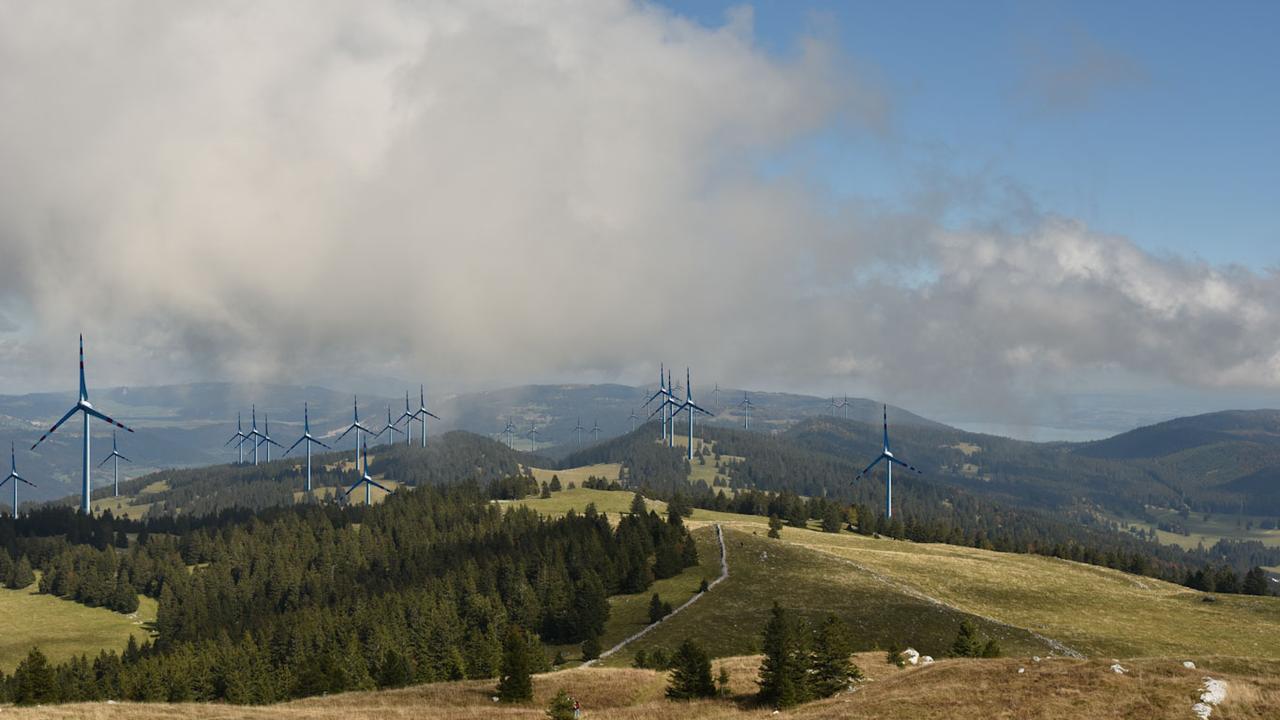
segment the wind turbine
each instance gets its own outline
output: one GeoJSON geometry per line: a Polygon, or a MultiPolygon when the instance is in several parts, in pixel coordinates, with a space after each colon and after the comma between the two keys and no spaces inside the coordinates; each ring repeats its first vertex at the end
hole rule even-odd
{"type": "MultiPolygon", "coordinates": [[[[371,430],[360,423],[358,415],[358,399],[353,395],[353,423],[345,429],[335,442],[342,441],[340,440],[353,430],[356,431],[357,470],[361,470],[359,466],[361,461],[360,451],[362,446],[362,433],[366,433],[370,435],[374,434],[371,430]]],[[[365,458],[367,462],[367,452],[365,458]]]]}
{"type": "Polygon", "coordinates": [[[743,408],[745,412],[744,423],[744,429],[748,430],[750,429],[751,411],[753,404],[745,391],[743,399],[738,405],[743,408]]]}
{"type": "Polygon", "coordinates": [[[0,481],[0,488],[7,482],[13,481],[13,518],[16,519],[18,515],[17,486],[19,481],[33,487],[37,486],[18,475],[16,468],[16,453],[11,442],[11,471],[7,477],[2,481],[0,481]]]}
{"type": "Polygon", "coordinates": [[[224,448],[235,441],[239,454],[239,459],[238,464],[244,464],[244,458],[243,443],[249,437],[243,432],[242,425],[241,413],[237,412],[237,432],[224,444],[224,448]]]}
{"type": "Polygon", "coordinates": [[[658,409],[651,413],[650,418],[651,418],[660,411],[662,412],[662,439],[665,443],[668,440],[667,415],[668,402],[670,397],[666,382],[665,369],[660,362],[660,381],[659,388],[646,402],[642,407],[647,407],[653,400],[661,398],[661,403],[658,409]]]}
{"type": "Polygon", "coordinates": [[[841,407],[833,395],[830,399],[829,407],[831,412],[831,416],[834,417],[836,416],[836,411],[841,407]]]}
{"type": "Polygon", "coordinates": [[[426,418],[429,417],[440,420],[440,418],[428,410],[425,404],[425,386],[420,384],[420,407],[414,412],[420,419],[422,428],[421,439],[421,448],[427,448],[427,422],[426,418]]]}
{"type": "Polygon", "coordinates": [[[516,430],[514,423],[510,420],[507,420],[503,432],[506,438],[506,442],[509,448],[514,449],[514,434],[516,430]]]}
{"type": "Polygon", "coordinates": [[[672,413],[673,433],[675,416],[684,411],[688,413],[688,450],[687,455],[688,459],[693,459],[693,434],[695,413],[700,412],[708,416],[714,416],[712,413],[697,405],[693,399],[691,389],[691,380],[688,367],[685,387],[686,395],[685,401],[678,406],[672,413]]]}
{"type": "Polygon", "coordinates": [[[887,427],[887,405],[884,405],[883,446],[882,453],[855,478],[855,482],[865,475],[882,461],[886,462],[887,475],[886,492],[886,518],[892,518],[892,466],[896,464],[918,474],[924,474],[920,470],[897,458],[891,451],[887,427]]]}
{"type": "Polygon", "coordinates": [[[282,445],[272,439],[269,435],[269,417],[264,413],[264,430],[260,435],[260,439],[257,444],[266,446],[265,458],[265,462],[270,463],[270,448],[272,444],[284,450],[282,445]]]}
{"type": "Polygon", "coordinates": [[[118,452],[116,433],[113,429],[113,448],[111,454],[105,457],[98,467],[102,467],[109,460],[113,460],[113,473],[114,477],[113,486],[114,487],[113,496],[119,497],[118,486],[119,477],[118,466],[119,459],[132,463],[132,461],[118,452]]]}
{"type": "Polygon", "coordinates": [[[415,412],[411,411],[410,407],[409,392],[406,390],[405,401],[405,411],[396,421],[396,425],[402,420],[407,420],[405,433],[406,439],[406,446],[412,446],[412,422],[417,416],[415,412]]]}
{"type": "Polygon", "coordinates": [[[597,442],[599,434],[603,432],[602,428],[598,425],[598,421],[593,421],[593,426],[589,431],[592,436],[592,442],[597,442]]]}
{"type": "Polygon", "coordinates": [[[390,434],[388,444],[394,444],[394,434],[400,432],[393,422],[391,416],[391,410],[390,405],[388,405],[387,412],[387,425],[375,435],[375,438],[386,432],[390,431],[390,434]]]}
{"type": "Polygon", "coordinates": [[[579,445],[581,444],[581,435],[584,430],[586,430],[582,425],[581,427],[580,416],[573,431],[576,432],[576,444],[579,445]]]}
{"type": "Polygon", "coordinates": [[[261,443],[261,438],[264,437],[262,433],[258,431],[256,424],[256,405],[251,405],[251,431],[245,435],[243,442],[248,441],[252,441],[253,445],[253,464],[258,466],[258,447],[261,443]]]}
{"type": "Polygon", "coordinates": [[[531,422],[531,428],[526,435],[531,441],[531,447],[530,452],[536,452],[537,438],[540,433],[535,424],[531,422]]]}
{"type": "Polygon", "coordinates": [[[637,422],[641,419],[639,417],[636,413],[634,408],[628,418],[631,424],[631,432],[635,432],[637,422]]]}
{"type": "Polygon", "coordinates": [[[306,461],[307,465],[306,482],[305,489],[309,494],[312,489],[312,464],[311,459],[312,451],[311,444],[316,444],[327,449],[331,448],[311,435],[309,427],[309,411],[307,403],[304,402],[304,434],[283,454],[287,455],[301,443],[306,442],[306,461]]]}
{"type": "Polygon", "coordinates": [[[82,413],[83,427],[82,497],[80,511],[87,515],[91,514],[90,441],[89,425],[90,417],[95,417],[132,433],[134,431],[95,409],[89,401],[84,368],[84,350],[83,335],[80,335],[80,385],[78,402],[31,447],[32,451],[76,413],[82,413]]]}
{"type": "Polygon", "coordinates": [[[364,468],[361,472],[361,478],[348,489],[344,492],[344,497],[348,496],[359,486],[364,485],[365,489],[365,506],[371,505],[371,487],[377,487],[389,494],[392,492],[390,489],[375,481],[369,476],[367,468],[368,466],[368,450],[367,443],[363,446],[364,464],[364,468]]]}

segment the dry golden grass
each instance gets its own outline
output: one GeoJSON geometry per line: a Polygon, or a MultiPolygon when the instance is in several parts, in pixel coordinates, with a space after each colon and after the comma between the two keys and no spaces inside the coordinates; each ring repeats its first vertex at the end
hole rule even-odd
{"type": "Polygon", "coordinates": [[[604,478],[611,481],[618,480],[622,465],[618,463],[606,463],[559,470],[551,470],[532,467],[528,468],[538,482],[550,482],[552,476],[558,476],[563,486],[567,488],[568,483],[572,482],[579,488],[589,477],[604,478]]]}
{"type": "MultiPolygon", "coordinates": [[[[878,652],[856,656],[855,660],[869,677],[852,692],[794,708],[775,717],[811,720],[907,717],[924,719],[975,720],[979,718],[1189,718],[1205,676],[1227,681],[1228,698],[1213,714],[1222,720],[1276,718],[1280,713],[1280,674],[1275,664],[1255,665],[1227,658],[1220,663],[1239,669],[1220,669],[1209,660],[1207,669],[1187,670],[1174,659],[1149,659],[1126,664],[1128,674],[1118,675],[1109,670],[1110,661],[1054,659],[1035,662],[1025,658],[941,661],[931,666],[899,669],[886,665],[878,652]]],[[[83,704],[25,709],[5,709],[6,716],[34,720],[85,718],[95,720],[185,718],[196,720],[246,720],[436,718],[440,720],[521,719],[545,718],[544,707],[561,687],[581,700],[585,718],[624,720],[734,720],[772,716],[771,710],[753,702],[758,656],[717,660],[713,675],[722,663],[730,670],[732,698],[681,704],[664,700],[666,674],[636,669],[575,669],[535,676],[535,700],[527,706],[502,705],[492,702],[493,681],[472,681],[418,686],[394,691],[351,693],[263,707],[204,705],[83,704]]]]}

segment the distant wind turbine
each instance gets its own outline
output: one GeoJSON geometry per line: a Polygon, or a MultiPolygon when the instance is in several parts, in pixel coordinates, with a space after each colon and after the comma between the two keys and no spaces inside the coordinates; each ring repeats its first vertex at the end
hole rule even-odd
{"type": "Polygon", "coordinates": [[[506,443],[509,448],[514,449],[514,433],[516,432],[516,428],[514,424],[511,420],[507,420],[503,432],[506,438],[506,443]]]}
{"type": "Polygon", "coordinates": [[[21,482],[35,488],[36,486],[19,475],[16,470],[16,453],[11,442],[11,471],[7,477],[2,481],[0,481],[0,488],[6,483],[12,481],[13,502],[13,518],[17,519],[18,513],[17,484],[21,482]]]}
{"type": "Polygon", "coordinates": [[[924,474],[920,470],[897,458],[891,451],[887,427],[887,404],[884,408],[883,441],[882,453],[855,478],[855,482],[872,470],[875,466],[883,461],[886,463],[887,476],[886,489],[886,518],[892,518],[892,466],[896,464],[918,474],[924,474]]]}
{"type": "Polygon", "coordinates": [[[405,392],[405,410],[402,414],[396,421],[397,426],[401,420],[406,420],[406,427],[405,434],[407,446],[411,446],[413,437],[412,428],[412,423],[417,416],[415,412],[411,411],[410,405],[409,392],[405,392]]]}
{"type": "Polygon", "coordinates": [[[365,506],[371,505],[371,487],[377,487],[390,495],[392,491],[388,488],[372,479],[368,473],[368,449],[367,444],[362,446],[364,459],[363,460],[364,469],[361,472],[361,478],[348,489],[344,493],[344,497],[348,497],[355,489],[363,485],[365,489],[365,506]]]}
{"type": "Polygon", "coordinates": [[[658,390],[645,402],[643,407],[647,407],[654,399],[661,399],[660,406],[649,416],[651,418],[660,411],[662,414],[662,439],[665,443],[668,439],[667,413],[670,396],[666,380],[665,367],[660,363],[660,382],[658,390]]]}
{"type": "Polygon", "coordinates": [[[743,408],[745,413],[744,418],[744,429],[750,430],[751,412],[753,405],[745,390],[743,400],[738,404],[743,408]]]}
{"type": "Polygon", "coordinates": [[[263,436],[257,429],[256,420],[256,405],[251,405],[251,431],[246,434],[242,443],[246,441],[252,442],[253,456],[253,464],[258,466],[258,447],[263,436]]]}
{"type": "Polygon", "coordinates": [[[309,409],[307,403],[304,402],[304,434],[283,454],[286,455],[302,443],[306,442],[306,479],[305,488],[306,492],[310,493],[312,489],[312,445],[315,444],[330,450],[331,448],[311,435],[309,427],[309,409]]]}
{"type": "Polygon", "coordinates": [[[89,401],[85,376],[84,343],[82,334],[80,340],[80,379],[79,398],[76,404],[31,447],[32,451],[76,413],[81,413],[83,421],[82,428],[83,432],[82,495],[80,510],[86,515],[91,514],[90,439],[89,423],[90,417],[95,417],[133,434],[134,431],[95,409],[89,401]]]}
{"type": "Polygon", "coordinates": [[[586,430],[581,424],[579,416],[576,426],[572,429],[576,434],[576,444],[581,446],[581,438],[582,432],[586,430]]]}
{"type": "Polygon", "coordinates": [[[249,438],[243,431],[241,413],[237,412],[237,431],[224,445],[224,447],[228,446],[235,441],[239,454],[238,464],[244,465],[244,452],[243,447],[244,441],[249,438]]]}
{"type": "Polygon", "coordinates": [[[592,442],[597,442],[599,434],[603,432],[603,429],[598,425],[598,421],[593,421],[593,426],[589,431],[592,436],[592,442]]]}
{"type": "Polygon", "coordinates": [[[840,406],[838,402],[833,395],[830,399],[829,406],[832,417],[835,417],[840,406]]]}
{"type": "Polygon", "coordinates": [[[356,432],[356,443],[357,457],[356,459],[357,471],[361,470],[360,466],[361,458],[360,452],[363,445],[362,438],[362,433],[371,435],[375,434],[371,430],[360,423],[358,415],[358,399],[353,395],[353,423],[344,430],[335,442],[339,442],[344,437],[354,429],[356,432]]]}
{"type": "Polygon", "coordinates": [[[387,412],[387,425],[375,435],[375,438],[386,432],[390,432],[388,443],[390,445],[395,443],[394,434],[401,432],[392,421],[390,404],[388,405],[387,412]]]}
{"type": "Polygon", "coordinates": [[[438,416],[430,412],[427,408],[425,402],[425,385],[420,385],[420,406],[415,412],[421,423],[421,448],[427,448],[427,416],[439,420],[438,416]]]}
{"type": "Polygon", "coordinates": [[[258,444],[266,447],[265,458],[265,462],[269,463],[271,461],[270,454],[272,444],[284,450],[284,446],[272,439],[269,434],[269,418],[264,412],[264,429],[258,444]]]}
{"type": "Polygon", "coordinates": [[[635,431],[637,424],[640,418],[636,413],[634,407],[628,419],[631,424],[631,432],[635,431]]]}
{"type": "Polygon", "coordinates": [[[673,432],[675,417],[682,411],[688,413],[688,448],[687,455],[688,459],[693,459],[693,440],[694,420],[696,413],[702,413],[708,416],[714,416],[711,412],[701,407],[694,402],[691,389],[691,377],[687,367],[687,375],[685,387],[686,395],[685,400],[672,413],[673,432]]]}
{"type": "Polygon", "coordinates": [[[112,453],[105,457],[98,467],[101,468],[109,460],[113,461],[113,496],[118,498],[119,494],[118,488],[119,480],[118,464],[121,459],[132,464],[132,461],[118,452],[116,432],[113,430],[113,438],[112,453]]]}
{"type": "Polygon", "coordinates": [[[536,451],[537,439],[540,433],[535,424],[531,422],[531,428],[526,435],[531,441],[530,453],[536,451]]]}

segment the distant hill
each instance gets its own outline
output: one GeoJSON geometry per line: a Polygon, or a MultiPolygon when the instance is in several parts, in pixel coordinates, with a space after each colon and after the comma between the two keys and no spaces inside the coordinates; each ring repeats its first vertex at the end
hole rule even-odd
{"type": "Polygon", "coordinates": [[[1139,428],[1102,440],[1086,443],[1075,449],[1077,454],[1093,457],[1113,459],[1141,459],[1163,457],[1206,446],[1227,443],[1246,443],[1267,448],[1280,449],[1280,410],[1252,410],[1248,411],[1227,411],[1181,418],[1139,428]]]}

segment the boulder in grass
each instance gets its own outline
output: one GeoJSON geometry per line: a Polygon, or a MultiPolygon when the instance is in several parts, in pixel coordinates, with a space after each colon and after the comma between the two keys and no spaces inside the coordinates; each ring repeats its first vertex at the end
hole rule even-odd
{"type": "Polygon", "coordinates": [[[931,656],[925,655],[920,657],[920,665],[929,665],[934,663],[934,658],[931,656]]]}
{"type": "Polygon", "coordinates": [[[920,653],[912,648],[908,648],[902,652],[902,658],[907,664],[916,665],[920,662],[920,653]]]}
{"type": "Polygon", "coordinates": [[[1188,660],[1183,662],[1182,665],[1184,668],[1193,670],[1197,668],[1194,662],[1188,660]]]}
{"type": "Polygon", "coordinates": [[[1111,671],[1116,674],[1124,674],[1128,671],[1118,663],[1115,663],[1110,666],[1111,671]]]}

